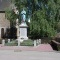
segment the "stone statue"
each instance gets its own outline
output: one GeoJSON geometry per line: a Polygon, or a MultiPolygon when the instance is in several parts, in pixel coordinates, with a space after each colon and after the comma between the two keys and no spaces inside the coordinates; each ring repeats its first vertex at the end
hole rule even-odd
{"type": "Polygon", "coordinates": [[[16,24],[18,24],[18,19],[19,21],[18,17],[16,20],[16,24]]]}
{"type": "Polygon", "coordinates": [[[23,11],[21,13],[21,18],[24,23],[26,19],[26,12],[23,8],[23,11]]]}

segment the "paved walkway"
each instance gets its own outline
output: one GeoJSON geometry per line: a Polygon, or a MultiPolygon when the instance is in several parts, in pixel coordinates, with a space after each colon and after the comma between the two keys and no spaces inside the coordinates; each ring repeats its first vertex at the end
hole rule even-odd
{"type": "Polygon", "coordinates": [[[8,50],[0,50],[0,60],[60,60],[60,52],[45,52],[33,51],[20,51],[8,50]]]}
{"type": "Polygon", "coordinates": [[[40,45],[35,47],[21,46],[4,46],[0,45],[0,60],[60,60],[60,52],[53,51],[53,50],[49,44],[40,44],[40,45]]]}
{"type": "Polygon", "coordinates": [[[34,47],[28,46],[4,46],[0,45],[0,50],[15,50],[28,51],[45,51],[43,52],[48,51],[49,52],[53,51],[52,47],[48,44],[41,44],[39,45],[34,47]]]}

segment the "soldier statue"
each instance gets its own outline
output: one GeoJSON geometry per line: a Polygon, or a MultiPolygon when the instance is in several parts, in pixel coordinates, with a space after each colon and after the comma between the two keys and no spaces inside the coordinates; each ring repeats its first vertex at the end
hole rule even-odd
{"type": "Polygon", "coordinates": [[[21,15],[22,22],[25,22],[26,20],[26,12],[23,8],[23,12],[22,10],[21,15]]]}

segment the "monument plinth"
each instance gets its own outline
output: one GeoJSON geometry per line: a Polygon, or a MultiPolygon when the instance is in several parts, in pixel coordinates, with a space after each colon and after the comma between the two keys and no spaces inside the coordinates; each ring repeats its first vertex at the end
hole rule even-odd
{"type": "Polygon", "coordinates": [[[26,23],[24,22],[23,22],[19,25],[20,29],[20,37],[19,38],[23,40],[27,40],[28,39],[27,34],[27,27],[28,27],[26,23]]]}

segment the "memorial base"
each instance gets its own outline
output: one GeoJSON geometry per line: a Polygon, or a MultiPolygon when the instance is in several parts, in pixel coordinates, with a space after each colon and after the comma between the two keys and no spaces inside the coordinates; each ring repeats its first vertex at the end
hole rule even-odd
{"type": "Polygon", "coordinates": [[[22,23],[21,23],[19,27],[20,27],[20,35],[19,39],[24,40],[28,40],[27,33],[27,27],[28,27],[26,23],[24,22],[22,23]]]}

